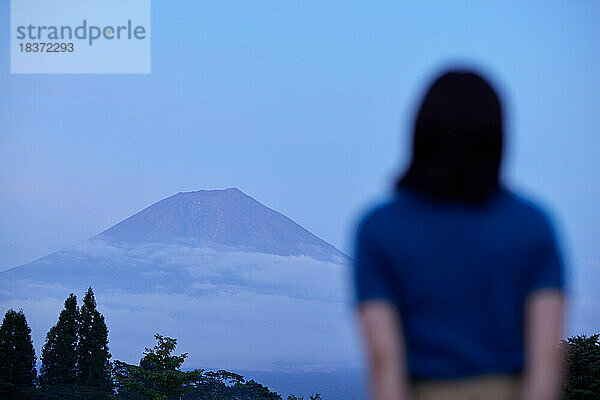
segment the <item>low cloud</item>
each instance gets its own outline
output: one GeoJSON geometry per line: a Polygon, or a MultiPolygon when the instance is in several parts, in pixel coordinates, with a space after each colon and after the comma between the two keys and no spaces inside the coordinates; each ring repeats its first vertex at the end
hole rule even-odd
{"type": "MultiPolygon", "coordinates": [[[[222,368],[242,370],[298,370],[333,369],[358,365],[361,361],[354,316],[350,303],[348,266],[314,260],[308,257],[280,256],[258,253],[232,252],[218,252],[211,249],[171,245],[146,244],[133,247],[117,247],[98,241],[91,241],[46,262],[59,270],[64,264],[74,271],[107,271],[101,278],[95,278],[94,287],[100,311],[105,315],[110,331],[110,347],[114,358],[130,362],[138,362],[144,347],[152,345],[155,332],[179,339],[179,351],[189,353],[186,367],[222,368]],[[124,268],[127,272],[127,285],[111,276],[124,268]],[[140,279],[140,285],[132,287],[140,279]]],[[[10,282],[12,289],[0,283],[0,309],[23,308],[32,327],[35,344],[39,354],[46,333],[55,321],[69,292],[83,296],[87,284],[75,285],[58,282],[36,281],[31,277],[10,282]]]]}

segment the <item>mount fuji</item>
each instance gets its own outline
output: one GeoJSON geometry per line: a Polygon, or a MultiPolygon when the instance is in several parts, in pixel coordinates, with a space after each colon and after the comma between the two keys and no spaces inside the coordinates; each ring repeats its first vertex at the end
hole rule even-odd
{"type": "Polygon", "coordinates": [[[349,257],[280,213],[267,207],[235,188],[179,193],[157,202],[86,241],[23,265],[0,272],[0,312],[11,308],[23,308],[31,325],[35,347],[40,351],[46,333],[55,321],[65,299],[71,291],[81,297],[89,285],[94,288],[100,311],[105,315],[110,332],[110,346],[114,359],[137,363],[145,346],[151,345],[155,332],[179,339],[179,348],[190,355],[184,366],[236,370],[273,371],[330,371],[360,364],[348,284],[350,280],[349,257]]]}
{"type": "Polygon", "coordinates": [[[113,243],[171,243],[182,244],[198,247],[210,247],[221,250],[234,250],[265,253],[283,256],[306,256],[320,261],[339,262],[347,258],[344,254],[328,243],[320,239],[285,216],[267,207],[235,188],[222,190],[202,190],[194,192],[179,193],[156,203],[112,227],[94,238],[113,243]]]}

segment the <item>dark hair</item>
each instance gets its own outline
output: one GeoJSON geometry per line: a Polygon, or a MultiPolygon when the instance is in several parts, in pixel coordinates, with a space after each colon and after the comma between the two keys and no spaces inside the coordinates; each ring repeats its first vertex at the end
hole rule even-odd
{"type": "Polygon", "coordinates": [[[480,76],[472,72],[464,71],[451,71],[445,73],[432,84],[420,106],[414,126],[412,159],[406,172],[397,182],[397,188],[406,188],[415,190],[437,199],[473,202],[485,202],[499,186],[499,173],[502,154],[503,136],[502,108],[499,98],[493,88],[480,76]]]}

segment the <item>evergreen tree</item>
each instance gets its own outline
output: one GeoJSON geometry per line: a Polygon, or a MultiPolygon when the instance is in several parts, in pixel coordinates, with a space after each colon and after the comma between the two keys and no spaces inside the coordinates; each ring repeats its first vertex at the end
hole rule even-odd
{"type": "Polygon", "coordinates": [[[46,341],[42,351],[42,365],[40,373],[40,383],[44,386],[73,385],[76,383],[77,363],[76,347],[77,343],[77,335],[79,314],[76,297],[72,292],[64,303],[64,307],[59,316],[57,323],[51,328],[46,337],[46,341]]]}
{"type": "Polygon", "coordinates": [[[36,378],[36,370],[35,366],[36,360],[35,350],[31,338],[31,330],[27,323],[26,318],[22,310],[16,311],[11,309],[6,312],[0,330],[0,396],[4,399],[14,399],[23,398],[23,395],[29,392],[33,389],[34,382],[36,378]]]}
{"type": "Polygon", "coordinates": [[[83,386],[94,387],[111,391],[111,387],[110,364],[109,360],[111,356],[108,345],[108,330],[103,315],[97,310],[94,294],[90,286],[84,298],[80,313],[78,334],[77,357],[78,375],[77,384],[83,386]]]}

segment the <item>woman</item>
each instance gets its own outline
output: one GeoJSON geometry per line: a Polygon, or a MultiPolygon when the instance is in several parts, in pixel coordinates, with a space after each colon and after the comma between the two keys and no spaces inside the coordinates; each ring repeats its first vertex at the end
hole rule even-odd
{"type": "Polygon", "coordinates": [[[415,122],[412,159],[407,171],[398,181],[393,199],[369,212],[359,225],[355,256],[355,281],[359,315],[369,361],[372,396],[375,400],[426,399],[555,399],[559,396],[562,359],[559,350],[563,319],[563,268],[552,227],[546,215],[535,205],[522,199],[499,184],[503,136],[502,110],[498,95],[484,79],[471,72],[454,71],[445,74],[435,81],[422,102],[415,122]]]}

